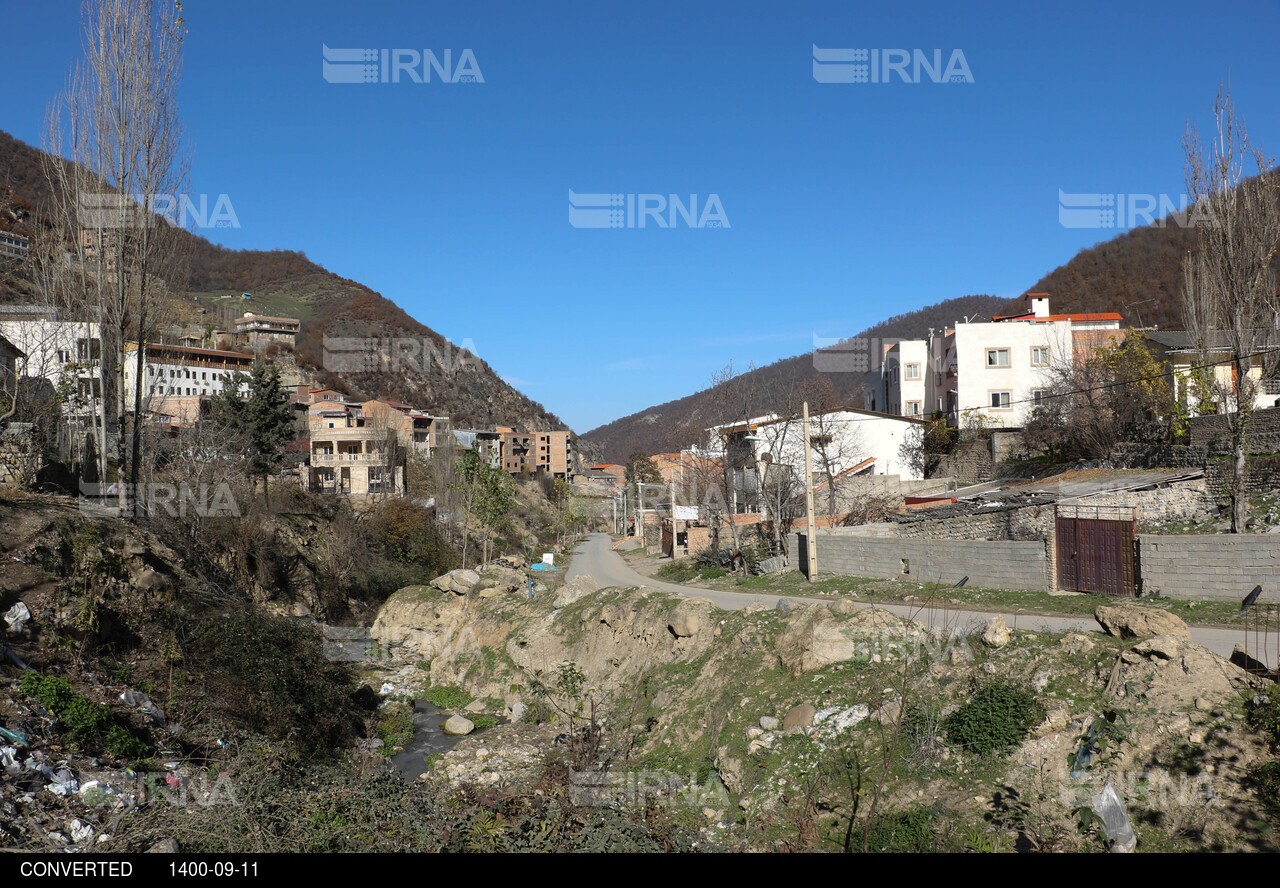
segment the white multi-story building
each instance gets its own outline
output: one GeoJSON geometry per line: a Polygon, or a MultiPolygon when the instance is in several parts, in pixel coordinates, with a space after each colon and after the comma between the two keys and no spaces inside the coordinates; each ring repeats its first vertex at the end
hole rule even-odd
{"type": "Polygon", "coordinates": [[[26,355],[16,363],[18,377],[43,378],[62,392],[64,412],[78,412],[94,398],[101,396],[100,368],[101,344],[98,323],[59,320],[56,310],[40,306],[0,306],[0,333],[26,355]]]}
{"type": "MultiPolygon", "coordinates": [[[[254,355],[228,351],[164,345],[147,345],[143,363],[142,403],[144,412],[154,420],[172,425],[190,425],[200,417],[200,401],[221,395],[237,373],[248,374],[252,369],[255,359],[254,355]]],[[[137,343],[127,343],[125,353],[125,389],[127,409],[132,409],[138,384],[137,367],[137,343]]],[[[242,387],[241,393],[247,397],[247,387],[242,387]]]]}
{"type": "Polygon", "coordinates": [[[904,340],[886,348],[880,367],[866,374],[864,398],[867,407],[898,415],[918,416],[940,413],[951,425],[977,421],[989,426],[1021,427],[1051,390],[1055,375],[1076,365],[1091,348],[1123,337],[1119,313],[1050,314],[1048,294],[1036,293],[1026,295],[1027,309],[1021,314],[995,317],[989,322],[966,322],[930,335],[927,340],[904,340]]]}

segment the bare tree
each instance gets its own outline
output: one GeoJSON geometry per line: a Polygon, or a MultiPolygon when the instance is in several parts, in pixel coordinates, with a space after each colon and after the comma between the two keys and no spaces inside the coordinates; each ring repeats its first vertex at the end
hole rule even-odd
{"type": "Polygon", "coordinates": [[[1277,320],[1280,314],[1273,264],[1280,241],[1280,188],[1271,172],[1273,164],[1250,140],[1244,121],[1236,113],[1227,87],[1222,86],[1215,102],[1215,129],[1211,144],[1204,146],[1196,129],[1189,126],[1184,142],[1186,161],[1186,185],[1196,223],[1198,248],[1184,260],[1183,310],[1187,328],[1191,332],[1202,369],[1222,362],[1231,372],[1205,374],[1217,400],[1222,404],[1233,455],[1231,532],[1243,532],[1246,518],[1246,453],[1258,383],[1250,372],[1256,364],[1273,362],[1277,320]]]}
{"type": "Polygon", "coordinates": [[[184,29],[180,3],[160,0],[89,0],[82,11],[84,60],[72,70],[67,90],[49,110],[46,146],[53,159],[46,169],[55,193],[54,222],[68,246],[64,298],[99,321],[102,338],[103,405],[100,440],[132,410],[134,419],[129,445],[120,433],[116,450],[122,473],[127,465],[130,484],[137,484],[141,467],[144,433],[142,384],[135,385],[131,404],[127,403],[124,381],[125,344],[131,336],[137,340],[135,378],[142,383],[146,342],[155,334],[154,301],[176,274],[176,225],[159,223],[158,213],[170,223],[187,177],[177,99],[184,29]]]}

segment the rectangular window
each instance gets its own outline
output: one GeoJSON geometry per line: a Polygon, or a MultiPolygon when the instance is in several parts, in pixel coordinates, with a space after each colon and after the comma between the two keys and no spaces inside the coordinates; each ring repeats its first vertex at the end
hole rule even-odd
{"type": "Polygon", "coordinates": [[[993,348],[986,351],[988,368],[1001,368],[1010,366],[1010,354],[1008,348],[993,348]]]}
{"type": "Polygon", "coordinates": [[[991,408],[996,409],[1010,409],[1011,401],[1011,393],[1007,391],[995,392],[990,392],[991,400],[991,408]]]}
{"type": "Polygon", "coordinates": [[[919,363],[909,363],[904,365],[904,379],[909,380],[917,380],[921,378],[921,368],[919,363]]]}
{"type": "Polygon", "coordinates": [[[1047,394],[1045,390],[1032,390],[1033,401],[1035,406],[1040,406],[1045,402],[1047,394]]]}
{"type": "Polygon", "coordinates": [[[1031,351],[1032,359],[1032,366],[1049,366],[1049,351],[1048,347],[1033,347],[1031,351]]]}
{"type": "Polygon", "coordinates": [[[906,415],[911,416],[920,416],[922,412],[922,401],[908,401],[906,404],[906,415]]]}

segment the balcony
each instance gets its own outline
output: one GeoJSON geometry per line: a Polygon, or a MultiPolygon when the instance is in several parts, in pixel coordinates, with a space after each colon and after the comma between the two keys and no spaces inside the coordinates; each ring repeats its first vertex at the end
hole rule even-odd
{"type": "Polygon", "coordinates": [[[318,467],[330,467],[360,465],[388,465],[388,458],[382,453],[336,453],[314,452],[311,455],[311,465],[318,467]]]}

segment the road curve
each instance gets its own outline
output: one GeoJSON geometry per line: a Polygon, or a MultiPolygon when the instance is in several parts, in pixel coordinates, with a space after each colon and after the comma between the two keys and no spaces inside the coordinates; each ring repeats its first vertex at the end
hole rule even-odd
{"type": "MultiPolygon", "coordinates": [[[[703,588],[657,581],[633,570],[619,554],[611,549],[612,541],[607,533],[592,533],[575,549],[566,579],[581,575],[589,576],[600,586],[646,586],[660,589],[685,597],[706,597],[723,609],[740,609],[755,601],[775,608],[780,601],[826,604],[830,599],[772,595],[703,588]]],[[[858,607],[875,607],[916,620],[928,627],[949,627],[970,634],[980,633],[997,613],[922,606],[894,605],[854,601],[858,607]]],[[[1035,613],[1007,613],[1001,613],[1009,627],[1054,633],[1103,631],[1093,617],[1048,615],[1035,613]]],[[[1243,631],[1237,629],[1191,626],[1192,641],[1224,657],[1229,657],[1235,644],[1244,641],[1243,631]]]]}

